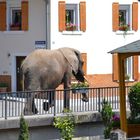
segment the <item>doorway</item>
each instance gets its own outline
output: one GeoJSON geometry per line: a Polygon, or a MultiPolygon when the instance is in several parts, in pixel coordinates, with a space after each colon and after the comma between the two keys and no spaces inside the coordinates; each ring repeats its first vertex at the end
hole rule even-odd
{"type": "Polygon", "coordinates": [[[22,77],[21,70],[20,68],[22,63],[26,56],[16,56],[16,80],[17,78],[16,83],[16,89],[17,87],[16,91],[23,91],[22,84],[23,86],[22,82],[23,83],[22,77]]]}

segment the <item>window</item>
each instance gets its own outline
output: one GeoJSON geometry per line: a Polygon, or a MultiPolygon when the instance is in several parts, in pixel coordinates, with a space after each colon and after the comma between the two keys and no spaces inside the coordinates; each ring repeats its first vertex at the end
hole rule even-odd
{"type": "Polygon", "coordinates": [[[112,4],[112,25],[113,31],[122,30],[120,31],[125,31],[132,30],[137,31],[138,29],[138,2],[132,2],[134,3],[127,5],[129,4],[120,4],[116,2],[112,4]]]}
{"type": "Polygon", "coordinates": [[[66,6],[66,10],[65,14],[66,12],[65,18],[66,24],[65,22],[66,26],[66,30],[69,31],[74,31],[79,29],[79,28],[78,24],[79,26],[78,22],[79,24],[78,19],[79,19],[78,14],[79,16],[78,11],[78,5],[74,4],[67,4],[66,6]]]}
{"type": "MultiPolygon", "coordinates": [[[[138,62],[139,64],[138,60],[138,56],[131,56],[133,57],[128,57],[125,61],[125,66],[124,64],[125,68],[125,79],[128,80],[132,80],[137,81],[138,79],[138,72],[139,74],[138,67],[138,62]]],[[[113,81],[117,81],[119,80],[118,73],[118,54],[116,53],[117,54],[113,54],[113,81]]]]}
{"type": "Polygon", "coordinates": [[[66,5],[65,1],[59,1],[58,5],[59,21],[59,30],[60,32],[65,31],[76,31],[74,30],[80,31],[78,30],[85,32],[86,30],[86,2],[81,2],[78,4],[69,4],[67,3],[66,5]]]}
{"type": "Polygon", "coordinates": [[[7,1],[3,1],[1,2],[0,0],[0,31],[13,30],[22,30],[27,31],[28,29],[28,1],[16,0],[5,0],[7,1]]]}
{"type": "Polygon", "coordinates": [[[125,62],[125,66],[124,64],[125,68],[125,80],[132,80],[133,78],[133,68],[132,70],[133,64],[132,57],[130,57],[126,59],[125,62]]]}
{"type": "Polygon", "coordinates": [[[130,17],[130,5],[120,5],[119,8],[119,30],[126,31],[130,30],[130,22],[131,24],[130,17]]]}
{"type": "Polygon", "coordinates": [[[10,19],[11,17],[10,30],[21,30],[21,9],[19,8],[11,8],[11,15],[10,19]]]}

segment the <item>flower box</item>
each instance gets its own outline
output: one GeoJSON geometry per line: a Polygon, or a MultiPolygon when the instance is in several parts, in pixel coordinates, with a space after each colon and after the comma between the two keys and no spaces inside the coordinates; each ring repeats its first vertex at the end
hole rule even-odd
{"type": "Polygon", "coordinates": [[[72,93],[87,93],[88,91],[88,89],[82,88],[76,88],[78,89],[74,88],[76,89],[72,89],[72,93]]]}
{"type": "Polygon", "coordinates": [[[130,26],[126,24],[127,25],[120,25],[119,28],[120,31],[128,31],[130,28],[130,26]]]}
{"type": "Polygon", "coordinates": [[[66,31],[75,31],[76,29],[76,25],[71,23],[66,23],[66,31]]]}
{"type": "Polygon", "coordinates": [[[86,82],[81,83],[83,82],[74,82],[76,83],[72,83],[71,87],[72,89],[72,93],[87,93],[88,91],[89,84],[86,82]]]}
{"type": "Polygon", "coordinates": [[[13,31],[20,30],[20,27],[18,26],[14,26],[9,28],[11,29],[9,30],[13,31]]]}

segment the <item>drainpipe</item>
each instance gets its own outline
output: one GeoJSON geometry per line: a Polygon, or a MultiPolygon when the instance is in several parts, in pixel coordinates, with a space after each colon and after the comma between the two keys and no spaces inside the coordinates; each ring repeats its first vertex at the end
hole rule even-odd
{"type": "Polygon", "coordinates": [[[50,25],[51,19],[50,20],[51,14],[51,0],[45,0],[46,4],[46,49],[51,49],[51,42],[50,44],[51,40],[51,23],[50,25]]]}

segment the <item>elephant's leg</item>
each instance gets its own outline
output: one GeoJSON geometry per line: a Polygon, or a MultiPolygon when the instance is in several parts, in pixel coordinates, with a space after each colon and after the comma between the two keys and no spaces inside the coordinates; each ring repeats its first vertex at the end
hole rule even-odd
{"type": "Polygon", "coordinates": [[[89,101],[88,97],[86,93],[82,93],[82,101],[87,102],[89,101]]]}
{"type": "Polygon", "coordinates": [[[35,106],[34,99],[33,95],[30,93],[28,93],[28,96],[27,96],[25,105],[24,110],[24,114],[27,115],[31,115],[37,113],[37,110],[35,106]]]}
{"type": "Polygon", "coordinates": [[[64,80],[64,108],[69,110],[70,108],[70,89],[69,91],[70,87],[71,77],[68,75],[67,75],[64,80]],[[65,91],[65,89],[66,89],[66,90],[65,91]]]}
{"type": "Polygon", "coordinates": [[[54,106],[54,101],[55,91],[51,91],[49,95],[49,99],[48,97],[49,101],[49,103],[50,107],[54,106]]]}
{"type": "Polygon", "coordinates": [[[38,112],[38,110],[37,109],[34,101],[35,99],[33,97],[32,104],[32,110],[33,114],[37,114],[38,112]]]}
{"type": "Polygon", "coordinates": [[[64,90],[64,108],[69,110],[70,108],[70,90],[64,90]]]}

